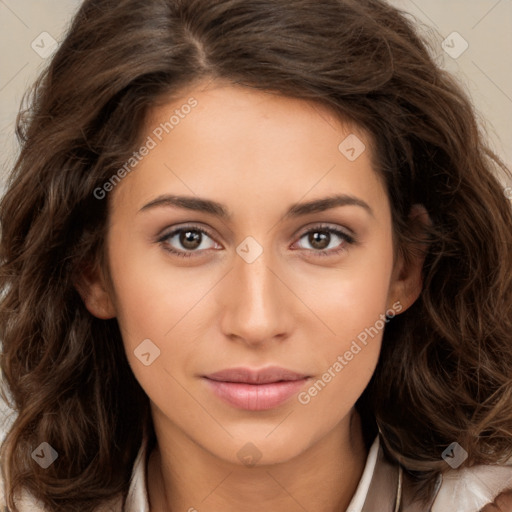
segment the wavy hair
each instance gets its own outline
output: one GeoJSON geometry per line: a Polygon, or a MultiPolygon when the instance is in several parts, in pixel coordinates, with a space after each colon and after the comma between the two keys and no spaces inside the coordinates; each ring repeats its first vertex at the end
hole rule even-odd
{"type": "Polygon", "coordinates": [[[84,0],[55,56],[25,96],[15,128],[21,147],[0,205],[0,331],[4,399],[17,413],[1,447],[1,471],[6,484],[7,506],[16,512],[14,493],[25,488],[53,512],[91,512],[113,496],[126,496],[131,470],[145,431],[154,439],[148,399],[128,366],[117,321],[96,319],[87,311],[74,285],[81,271],[97,264],[109,274],[103,253],[109,201],[96,199],[94,190],[110,178],[138,147],[148,109],[202,79],[220,79],[325,105],[342,120],[353,122],[371,135],[375,169],[385,180],[398,247],[406,256],[417,235],[407,218],[412,204],[423,204],[433,221],[427,232],[429,247],[423,267],[424,290],[411,308],[391,321],[385,331],[380,359],[373,377],[357,404],[367,424],[379,431],[388,456],[400,462],[418,482],[418,494],[430,492],[435,476],[446,468],[440,453],[455,440],[470,454],[465,465],[502,462],[512,456],[512,212],[496,173],[511,173],[488,145],[469,98],[454,78],[435,63],[428,43],[405,13],[378,0],[84,0]],[[50,468],[43,470],[31,459],[32,451],[45,440],[60,454],[50,468]]]}

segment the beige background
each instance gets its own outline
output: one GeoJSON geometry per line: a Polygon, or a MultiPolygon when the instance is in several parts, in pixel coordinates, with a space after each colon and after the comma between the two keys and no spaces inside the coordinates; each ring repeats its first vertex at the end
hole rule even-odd
{"type": "MultiPolygon", "coordinates": [[[[481,121],[488,131],[491,145],[503,158],[510,168],[512,163],[512,0],[391,0],[393,4],[415,17],[434,44],[436,57],[441,65],[456,74],[471,96],[479,112],[481,121]],[[444,51],[441,42],[446,38],[453,47],[453,51],[460,50],[465,40],[469,47],[457,58],[452,58],[444,51]],[[453,32],[458,32],[463,39],[450,37],[453,32]]],[[[5,175],[15,158],[17,149],[14,133],[14,122],[23,92],[48,61],[31,48],[33,40],[41,44],[42,33],[46,32],[57,41],[61,40],[72,16],[80,4],[80,0],[0,0],[0,195],[5,175]]],[[[2,413],[0,407],[0,431],[2,422],[2,413]]]]}

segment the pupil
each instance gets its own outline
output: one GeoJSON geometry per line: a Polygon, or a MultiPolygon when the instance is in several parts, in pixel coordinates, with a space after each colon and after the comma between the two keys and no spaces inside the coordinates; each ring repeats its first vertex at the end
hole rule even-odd
{"type": "Polygon", "coordinates": [[[314,233],[310,233],[309,240],[312,246],[318,249],[325,249],[329,244],[329,234],[325,232],[312,232],[314,233]]]}
{"type": "Polygon", "coordinates": [[[200,240],[201,234],[196,231],[182,231],[180,238],[180,242],[182,246],[188,249],[193,249],[197,248],[200,244],[200,240]]]}

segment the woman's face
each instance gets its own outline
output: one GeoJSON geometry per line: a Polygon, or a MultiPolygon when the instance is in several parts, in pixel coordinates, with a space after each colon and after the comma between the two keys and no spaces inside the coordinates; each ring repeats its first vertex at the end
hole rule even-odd
{"type": "Polygon", "coordinates": [[[101,317],[117,316],[130,366],[150,400],[156,431],[180,436],[220,458],[238,463],[259,458],[266,463],[290,460],[347,422],[353,408],[376,367],[386,318],[406,309],[417,296],[418,277],[393,258],[391,211],[385,189],[370,162],[371,143],[364,133],[342,124],[322,108],[306,102],[237,86],[220,84],[188,89],[180,99],[153,109],[144,132],[144,148],[133,158],[131,171],[112,190],[107,248],[114,293],[110,304],[103,307],[98,286],[95,300],[87,300],[90,311],[101,317]]]}

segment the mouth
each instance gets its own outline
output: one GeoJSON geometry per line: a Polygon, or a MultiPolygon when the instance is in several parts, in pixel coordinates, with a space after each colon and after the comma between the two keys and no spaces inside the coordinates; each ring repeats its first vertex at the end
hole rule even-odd
{"type": "Polygon", "coordinates": [[[209,388],[216,396],[236,408],[253,411],[273,409],[283,404],[300,390],[311,376],[278,367],[270,367],[259,370],[254,370],[247,368],[232,368],[210,374],[203,377],[209,388]]]}

